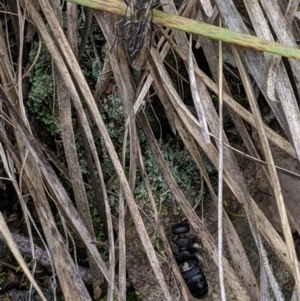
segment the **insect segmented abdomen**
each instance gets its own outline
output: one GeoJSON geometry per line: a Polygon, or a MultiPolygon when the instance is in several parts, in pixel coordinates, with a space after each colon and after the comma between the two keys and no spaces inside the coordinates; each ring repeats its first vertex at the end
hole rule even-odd
{"type": "Polygon", "coordinates": [[[183,278],[185,280],[186,284],[190,291],[191,295],[195,298],[201,299],[207,295],[208,291],[208,286],[206,278],[201,268],[199,267],[197,258],[195,255],[193,250],[190,246],[190,239],[184,234],[190,231],[189,225],[186,223],[180,223],[172,226],[172,232],[174,235],[178,235],[176,240],[173,241],[178,249],[178,254],[175,254],[176,261],[178,265],[183,278]]]}
{"type": "Polygon", "coordinates": [[[208,292],[208,287],[206,278],[203,272],[196,261],[194,260],[190,260],[179,265],[179,268],[183,278],[185,281],[189,289],[191,294],[193,297],[201,299],[201,298],[205,297],[208,292]]]}

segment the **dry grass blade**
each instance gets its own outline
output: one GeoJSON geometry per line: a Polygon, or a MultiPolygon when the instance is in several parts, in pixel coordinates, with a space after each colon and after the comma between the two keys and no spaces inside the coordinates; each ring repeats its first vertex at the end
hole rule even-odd
{"type": "Polygon", "coordinates": [[[277,78],[278,66],[281,60],[281,58],[279,57],[273,57],[270,61],[270,66],[268,75],[267,86],[267,94],[271,101],[277,101],[276,96],[276,86],[277,78]]]}
{"type": "MultiPolygon", "coordinates": [[[[250,199],[251,204],[251,208],[254,212],[254,216],[258,216],[260,225],[259,227],[265,237],[272,246],[280,259],[286,263],[290,270],[292,269],[292,265],[290,261],[284,256],[282,256],[282,253],[286,247],[281,243],[283,243],[274,229],[266,219],[262,213],[258,209],[256,204],[250,199]]],[[[228,162],[228,159],[225,160],[228,170],[232,170],[229,174],[225,170],[225,178],[227,183],[231,189],[237,197],[241,202],[246,201],[246,206],[248,201],[244,200],[250,197],[248,193],[244,183],[242,181],[242,177],[237,169],[235,161],[231,158],[228,162]],[[231,177],[234,175],[234,178],[231,177]],[[234,168],[234,172],[232,169],[234,168]]],[[[183,120],[187,124],[191,123],[190,127],[194,129],[190,133],[195,137],[196,141],[200,142],[201,140],[196,130],[193,123],[197,123],[189,114],[185,109],[181,107],[180,103],[179,101],[179,106],[174,104],[174,106],[183,120]],[[186,118],[189,116],[190,120],[186,118]]],[[[216,159],[216,154],[213,158],[213,151],[202,144],[200,145],[205,151],[210,158],[213,163],[216,159]]],[[[159,62],[159,58],[156,58],[155,62],[159,62]]],[[[205,78],[205,76],[201,75],[201,78],[205,78]]],[[[204,82],[208,82],[207,78],[204,82]]],[[[217,119],[213,116],[214,120],[217,119]]],[[[202,74],[199,71],[198,74],[202,74]]],[[[163,77],[165,80],[166,76],[163,77]]],[[[161,75],[163,73],[160,71],[161,75]]]]}
{"type": "MultiPolygon", "coordinates": [[[[253,300],[259,300],[259,291],[257,283],[252,269],[250,265],[249,260],[243,246],[235,229],[225,210],[223,208],[225,237],[228,245],[231,256],[231,260],[233,261],[233,266],[237,274],[242,281],[245,287],[253,300]]],[[[202,174],[208,187],[211,195],[217,209],[218,201],[214,189],[201,158],[194,139],[190,137],[184,128],[177,127],[178,132],[181,137],[194,160],[202,174]]]]}
{"type": "MultiPolygon", "coordinates": [[[[1,79],[0,94],[0,171],[19,198],[32,250],[28,257],[35,258],[35,232],[31,233],[37,219],[44,233],[37,232],[48,252],[52,272],[57,276],[64,299],[89,301],[93,298],[84,285],[81,269],[77,267],[77,252],[83,249],[90,265],[89,275],[97,300],[107,283],[107,300],[128,300],[127,277],[142,300],[144,293],[150,299],[153,293],[168,301],[177,299],[190,300],[194,294],[179,263],[180,247],[174,259],[171,231],[173,224],[186,219],[192,228],[185,238],[189,240],[188,251],[205,275],[209,285],[220,300],[284,300],[288,292],[274,276],[279,269],[273,263],[273,258],[290,280],[295,282],[293,298],[300,297],[300,279],[299,264],[291,231],[300,232],[299,213],[283,197],[292,195],[281,176],[291,175],[286,182],[300,179],[297,168],[281,166],[273,150],[273,144],[298,167],[300,156],[300,119],[298,83],[300,79],[300,51],[296,43],[300,38],[299,24],[293,20],[300,0],[258,1],[212,0],[183,0],[180,5],[174,0],[161,0],[161,7],[153,10],[153,0],[70,0],[66,2],[41,0],[5,0],[3,8],[11,11],[0,27],[0,75],[1,79]],[[48,145],[35,125],[40,125],[33,109],[37,103],[47,107],[47,100],[57,130],[48,145]],[[273,226],[260,201],[260,180],[265,182],[277,205],[284,239],[278,234],[276,221],[273,226]],[[39,72],[47,68],[47,83],[54,86],[49,92],[43,84],[43,97],[33,99],[32,90],[44,77],[39,72]],[[207,262],[196,261],[200,239],[207,262]],[[109,264],[102,259],[99,247],[108,250],[109,264]],[[224,44],[217,54],[217,44],[214,40],[231,43],[232,50],[224,44]],[[27,204],[22,194],[30,195],[36,214],[31,213],[31,202],[27,204]],[[36,63],[28,77],[25,70],[32,60],[36,63]],[[138,80],[131,67],[145,71],[138,80]],[[215,26],[218,16],[226,29],[215,26]],[[103,80],[98,71],[101,67],[108,77],[103,80]],[[109,239],[108,245],[102,242],[103,233],[109,239]],[[119,274],[115,277],[116,263],[119,259],[119,274]],[[39,58],[34,58],[39,39],[39,58]],[[146,42],[153,31],[153,43],[146,42]],[[173,274],[165,267],[169,261],[173,274]],[[240,14],[240,5],[248,11],[240,14]],[[48,61],[40,68],[45,55],[48,61]],[[220,175],[216,186],[216,170],[220,175]],[[75,261],[69,252],[74,249],[75,261]],[[78,9],[77,4],[90,7],[78,9]],[[189,45],[186,33],[191,33],[189,45]],[[196,49],[192,46],[198,38],[196,49]],[[266,111],[274,113],[271,118],[266,111]],[[197,241],[190,238],[196,234],[197,241]],[[260,142],[255,137],[257,130],[260,142]],[[105,286],[100,285],[103,277],[105,286]]],[[[2,227],[3,234],[12,250],[16,250],[10,234],[2,227]]],[[[48,132],[48,124],[43,120],[43,131],[48,132]]],[[[0,224],[6,223],[0,214],[0,224]]]]}
{"type": "MultiPolygon", "coordinates": [[[[119,283],[120,297],[120,301],[125,301],[126,299],[126,244],[125,221],[125,216],[126,212],[125,201],[123,195],[122,190],[120,190],[119,195],[119,229],[118,233],[119,247],[119,283]]],[[[124,135],[122,151],[122,165],[125,170],[125,161],[127,144],[128,132],[128,128],[126,125],[124,135]]]]}
{"type": "MultiPolygon", "coordinates": [[[[299,120],[299,112],[297,103],[290,80],[285,69],[279,62],[280,58],[271,58],[266,53],[265,57],[270,63],[268,82],[268,94],[272,100],[275,100],[275,83],[278,95],[283,108],[286,119],[289,125],[289,130],[285,129],[287,134],[291,133],[292,139],[299,158],[299,141],[298,137],[299,131],[297,120],[299,120]]],[[[295,47],[297,46],[292,33],[288,27],[285,19],[278,5],[271,5],[266,1],[262,1],[262,4],[276,34],[281,43],[295,47]]],[[[273,35],[267,24],[268,20],[267,21],[257,0],[250,3],[247,3],[246,6],[248,10],[256,32],[260,36],[273,41],[273,35]]],[[[294,76],[299,79],[298,75],[300,66],[298,61],[290,60],[290,64],[294,72],[294,76]]],[[[278,114],[274,111],[278,119],[279,119],[278,114]]]]}
{"type": "MultiPolygon", "coordinates": [[[[74,145],[76,145],[72,122],[72,117],[70,96],[64,83],[59,73],[54,69],[60,120],[61,132],[67,163],[75,198],[77,209],[82,219],[94,241],[96,236],[91,215],[87,196],[79,162],[77,151],[74,145]]],[[[68,36],[70,43],[73,47],[74,53],[77,53],[77,46],[78,42],[76,38],[77,21],[77,6],[68,2],[68,10],[67,14],[68,18],[68,36]]],[[[101,294],[101,290],[100,286],[103,281],[103,277],[99,268],[90,253],[88,253],[89,262],[93,276],[93,290],[95,298],[99,298],[101,294]]],[[[114,269],[110,268],[109,291],[108,290],[109,300],[112,300],[114,281],[114,269]]],[[[114,250],[110,249],[110,267],[114,267],[114,250]]],[[[62,8],[60,7],[56,12],[58,19],[62,21],[62,8]]],[[[113,235],[111,230],[109,233],[110,246],[114,247],[113,240],[113,235]]]]}
{"type": "Polygon", "coordinates": [[[300,292],[300,277],[299,273],[298,264],[298,260],[296,254],[294,243],[291,232],[288,220],[280,185],[273,159],[268,140],[266,135],[264,129],[262,118],[260,114],[259,108],[249,79],[241,61],[236,51],[233,47],[232,49],[243,81],[253,114],[254,114],[257,125],[259,135],[262,145],[265,157],[268,164],[268,169],[271,180],[272,186],[274,190],[282,227],[288,249],[289,256],[294,265],[293,274],[296,284],[298,292],[300,292]]]}
{"type": "MultiPolygon", "coordinates": [[[[250,112],[243,107],[228,94],[225,91],[223,96],[225,103],[229,106],[231,110],[242,118],[248,123],[255,128],[256,128],[255,120],[250,112]]],[[[295,151],[291,144],[270,128],[264,124],[268,138],[269,139],[280,148],[286,152],[291,156],[296,158],[297,156],[295,151]]],[[[195,70],[196,75],[204,82],[207,87],[215,93],[218,94],[218,87],[203,71],[196,67],[195,70]]],[[[188,62],[188,56],[186,56],[170,38],[168,41],[176,52],[184,61],[188,62]]]]}
{"type": "Polygon", "coordinates": [[[300,1],[298,0],[290,0],[288,4],[288,6],[285,13],[285,19],[287,20],[287,24],[290,26],[291,25],[295,14],[299,6],[300,1]]]}
{"type": "MultiPolygon", "coordinates": [[[[294,37],[287,24],[283,14],[282,14],[279,6],[276,2],[271,5],[266,1],[262,1],[261,3],[267,15],[278,38],[281,43],[295,47],[297,47],[294,37]]],[[[296,98],[292,91],[290,97],[282,98],[280,99],[287,121],[288,122],[292,140],[299,159],[300,159],[300,144],[298,124],[300,119],[300,114],[296,98]]],[[[293,73],[295,77],[299,82],[300,79],[300,65],[299,61],[293,60],[289,60],[293,73]]],[[[286,87],[290,87],[291,83],[289,79],[282,78],[278,77],[277,82],[280,83],[284,83],[286,87]]]]}
{"type": "Polygon", "coordinates": [[[260,283],[261,291],[260,300],[262,301],[266,301],[270,300],[270,294],[266,272],[263,266],[262,266],[263,264],[261,260],[261,271],[260,278],[261,276],[260,283]]]}
{"type": "Polygon", "coordinates": [[[156,222],[156,227],[158,231],[163,242],[166,253],[170,261],[171,267],[182,295],[183,299],[186,301],[190,300],[191,297],[188,289],[184,281],[181,276],[181,274],[171,249],[164,229],[163,228],[160,218],[159,213],[157,210],[156,205],[153,194],[151,190],[150,181],[148,177],[147,173],[143,159],[140,145],[138,145],[138,162],[141,175],[142,175],[144,184],[147,191],[151,206],[154,213],[154,217],[156,222]]]}
{"type": "Polygon", "coordinates": [[[265,301],[270,300],[268,284],[270,284],[271,288],[276,300],[279,301],[283,301],[284,299],[282,292],[280,289],[277,281],[270,266],[267,253],[262,243],[261,238],[259,235],[258,239],[260,255],[261,265],[261,270],[264,275],[261,274],[261,285],[263,290],[265,286],[265,292],[262,292],[262,295],[267,294],[265,301]],[[263,280],[267,282],[268,283],[262,283],[263,280]],[[268,297],[269,299],[266,298],[268,297]]]}
{"type": "MultiPolygon", "coordinates": [[[[111,60],[112,69],[120,90],[126,103],[123,107],[125,106],[124,110],[125,114],[125,118],[127,118],[127,122],[125,123],[126,127],[131,124],[135,126],[135,122],[134,115],[130,115],[133,113],[133,102],[135,95],[132,81],[129,77],[129,73],[128,66],[123,66],[125,65],[120,63],[120,59],[123,59],[122,55],[123,55],[119,48],[117,52],[121,57],[120,58],[115,56],[113,51],[112,54],[113,58],[111,60]]],[[[111,45],[115,39],[111,33],[113,26],[109,23],[111,22],[111,18],[100,13],[96,13],[96,18],[102,29],[108,41],[111,45]]],[[[132,148],[136,148],[136,144],[132,144],[135,138],[131,134],[131,140],[130,144],[132,148]]],[[[164,286],[165,284],[164,281],[159,283],[164,291],[164,286]]],[[[133,185],[133,181],[131,179],[131,185],[133,185]]],[[[156,274],[158,272],[154,269],[153,269],[156,274]]],[[[124,191],[122,196],[125,196],[124,191]]],[[[128,199],[126,198],[126,199],[128,203],[128,199]]],[[[142,234],[145,236],[147,234],[142,234]]],[[[119,221],[120,223],[123,221],[119,221]]],[[[149,258],[151,263],[151,259],[149,258]]],[[[134,159],[134,157],[131,158],[134,159]]]]}
{"type": "MultiPolygon", "coordinates": [[[[24,167],[26,164],[26,160],[28,156],[28,152],[26,152],[21,171],[20,174],[19,186],[16,181],[16,177],[14,173],[15,167],[14,167],[12,158],[8,155],[7,157],[1,143],[0,145],[0,155],[5,171],[14,187],[15,190],[22,208],[23,214],[25,221],[28,234],[30,239],[29,241],[31,253],[33,259],[32,263],[32,269],[31,274],[32,278],[35,276],[36,264],[34,249],[33,244],[33,240],[30,221],[32,222],[32,218],[28,210],[27,205],[22,193],[22,187],[24,167]]],[[[5,128],[3,123],[1,123],[1,131],[5,134],[5,128]]],[[[30,286],[30,291],[32,288],[32,283],[30,286]]]]}
{"type": "MultiPolygon", "coordinates": [[[[24,160],[27,156],[22,178],[27,178],[26,185],[30,192],[45,236],[52,255],[56,259],[55,264],[56,271],[61,282],[62,291],[71,298],[78,299],[81,295],[86,301],[90,299],[87,291],[75,267],[75,265],[57,228],[48,202],[42,180],[35,161],[26,144],[26,139],[19,127],[21,123],[25,129],[28,123],[27,116],[22,110],[22,119],[18,116],[19,121],[12,122],[12,128],[18,147],[20,159],[24,160]]],[[[12,73],[14,69],[10,67],[6,46],[3,40],[4,36],[1,30],[0,39],[2,53],[5,59],[1,60],[0,68],[1,70],[2,84],[7,87],[13,82],[14,77],[12,73]]],[[[12,89],[6,93],[1,86],[1,97],[8,111],[8,115],[13,114],[17,114],[13,106],[9,107],[10,103],[18,104],[18,101],[23,101],[18,96],[17,89],[12,89]]],[[[5,141],[6,148],[10,150],[10,155],[13,159],[16,165],[18,160],[14,152],[7,141],[5,134],[1,133],[1,141],[5,141]]],[[[17,168],[20,174],[23,168],[20,163],[17,168]]],[[[18,88],[22,89],[22,85],[18,88]]],[[[21,108],[24,105],[20,104],[21,108]]]]}
{"type": "MultiPolygon", "coordinates": [[[[36,163],[39,167],[45,179],[62,211],[69,220],[74,229],[80,236],[93,256],[106,279],[109,279],[107,269],[95,246],[91,243],[92,239],[89,233],[80,218],[72,203],[57,177],[35,141],[26,128],[23,122],[7,98],[3,90],[1,88],[1,97],[5,100],[5,104],[8,108],[19,134],[26,142],[31,154],[34,158],[36,163]]],[[[63,277],[61,280],[65,295],[75,298],[77,294],[86,300],[90,300],[90,297],[76,269],[73,261],[66,249],[65,244],[60,234],[57,229],[47,200],[43,200],[42,191],[38,190],[29,182],[26,183],[30,190],[33,198],[37,203],[37,207],[42,217],[40,221],[46,221],[43,228],[52,255],[55,259],[54,263],[59,277],[63,277]],[[48,240],[54,236],[53,242],[57,242],[52,245],[48,240]],[[74,286],[73,290],[69,290],[74,286]]],[[[116,294],[118,294],[118,290],[115,288],[116,294]]]]}
{"type": "MultiPolygon", "coordinates": [[[[225,210],[223,209],[224,222],[224,226],[225,236],[233,264],[233,266],[237,274],[242,281],[249,294],[253,300],[258,300],[260,292],[258,286],[257,282],[252,269],[248,258],[244,248],[236,231],[232,223],[225,210]]],[[[215,192],[209,176],[206,170],[200,154],[194,139],[182,128],[178,127],[177,129],[179,134],[194,160],[202,174],[208,187],[216,207],[217,209],[218,203],[217,196],[215,192]]]]}
{"type": "MultiPolygon", "coordinates": [[[[74,285],[77,287],[81,287],[80,279],[76,269],[70,255],[65,248],[64,242],[61,237],[56,228],[56,226],[53,222],[53,218],[49,212],[49,208],[43,198],[42,192],[36,184],[38,179],[34,177],[29,178],[24,172],[23,180],[27,187],[28,187],[32,197],[38,209],[38,214],[44,214],[39,216],[48,244],[50,250],[53,257],[56,258],[55,263],[55,269],[57,272],[58,276],[64,275],[62,279],[62,289],[67,290],[74,285]],[[72,269],[72,275],[76,277],[69,283],[69,277],[68,272],[72,269]],[[68,262],[67,271],[64,271],[66,262],[68,262]],[[51,243],[52,241],[59,244],[59,246],[51,243]],[[46,225],[44,222],[45,218],[47,221],[46,225]],[[59,260],[63,258],[62,262],[59,260]]],[[[1,130],[0,133],[1,141],[2,141],[13,160],[16,167],[19,173],[21,171],[22,167],[11,146],[8,140],[1,130]]],[[[75,291],[70,293],[65,292],[67,296],[69,295],[77,298],[77,292],[75,291]]],[[[85,289],[83,285],[80,294],[83,297],[85,293],[85,289]]]]}
{"type": "MultiPolygon", "coordinates": [[[[77,112],[82,124],[85,129],[91,149],[93,153],[96,165],[97,170],[100,177],[100,183],[101,181],[101,169],[98,157],[95,152],[96,148],[93,144],[93,139],[88,126],[88,122],[86,121],[86,117],[82,114],[83,110],[80,101],[78,101],[79,107],[77,105],[77,112]]],[[[33,6],[31,6],[31,12],[33,15],[33,21],[40,23],[39,27],[42,33],[43,38],[47,41],[47,45],[54,45],[50,38],[42,24],[43,24],[41,20],[35,11],[33,6]]],[[[109,280],[108,273],[106,268],[102,260],[99,256],[98,251],[95,253],[96,249],[94,246],[88,245],[88,249],[92,254],[103,273],[106,279],[109,280]]],[[[78,99],[78,95],[74,86],[72,82],[72,84],[67,84],[68,88],[73,87],[73,91],[70,93],[74,99],[78,99]]],[[[108,217],[110,213],[107,197],[104,197],[104,201],[106,201],[107,206],[105,206],[108,217]]],[[[64,68],[64,76],[70,81],[70,76],[64,68]]],[[[53,55],[54,58],[61,59],[57,51],[53,55]]],[[[65,63],[60,62],[57,67],[63,68],[65,63]]],[[[88,244],[89,242],[85,240],[91,235],[87,235],[84,240],[83,238],[84,243],[88,244]]],[[[82,230],[77,231],[83,235],[82,230]]],[[[51,49],[55,52],[55,47],[51,49]]],[[[109,220],[111,225],[111,220],[109,217],[108,222],[109,220]]],[[[91,237],[89,241],[94,240],[91,237]]],[[[108,228],[112,229],[112,226],[108,228]]],[[[114,273],[110,273],[110,276],[114,273]]],[[[118,292],[117,288],[115,291],[118,292]]],[[[109,231],[112,233],[112,230],[109,231]]],[[[105,190],[102,191],[105,192],[105,190]]],[[[84,237],[84,235],[81,236],[84,237]]]]}
{"type": "Polygon", "coordinates": [[[201,4],[202,7],[207,17],[211,17],[213,13],[213,9],[211,4],[210,1],[211,0],[200,0],[201,4]]]}
{"type": "MultiPolygon", "coordinates": [[[[249,159],[262,165],[263,166],[267,166],[267,162],[257,158],[249,155],[233,147],[226,143],[223,145],[229,148],[235,152],[249,159]]],[[[275,165],[276,170],[289,176],[300,180],[300,174],[292,172],[292,171],[285,169],[275,165]]],[[[220,140],[216,137],[212,135],[211,136],[217,141],[219,141],[220,140]]]]}
{"type": "MultiPolygon", "coordinates": [[[[86,101],[88,107],[102,136],[108,152],[111,157],[113,163],[130,210],[137,229],[151,265],[166,298],[166,300],[170,300],[170,296],[159,265],[149,238],[135,202],[120,162],[101,116],[93,98],[91,92],[81,71],[74,55],[70,48],[69,44],[56,19],[48,2],[40,0],[41,6],[50,25],[53,29],[53,32],[59,45],[64,51],[65,61],[74,73],[74,78],[76,81],[80,90],[86,101]]],[[[64,63],[55,51],[55,45],[53,49],[48,42],[47,46],[50,52],[56,60],[55,63],[64,80],[70,79],[70,75],[66,69],[64,63]]],[[[73,82],[70,80],[67,86],[69,87],[71,95],[78,113],[83,112],[81,102],[79,98],[73,82]]],[[[37,13],[33,5],[28,3],[30,7],[30,13],[34,20],[39,23],[43,23],[37,13]]],[[[40,35],[50,41],[47,31],[43,29],[40,35]]],[[[80,118],[84,118],[83,114],[80,118]]],[[[40,25],[38,30],[41,30],[40,25]]],[[[88,245],[89,249],[92,247],[88,245]]]]}
{"type": "Polygon", "coordinates": [[[12,236],[9,229],[8,228],[3,216],[1,212],[0,213],[0,231],[4,237],[8,246],[13,254],[20,265],[22,269],[34,287],[43,301],[47,301],[43,293],[33,277],[28,268],[16,245],[12,236]]]}
{"type": "MultiPolygon", "coordinates": [[[[246,147],[250,154],[255,157],[258,157],[258,154],[255,148],[249,133],[241,117],[232,109],[227,105],[226,107],[235,126],[241,136],[242,140],[243,140],[246,147]]],[[[217,62],[215,58],[217,55],[213,42],[213,41],[199,37],[197,44],[201,45],[203,49],[204,53],[209,65],[209,67],[213,75],[214,80],[219,83],[218,76],[218,66],[217,62]]],[[[224,91],[228,95],[232,96],[230,90],[230,83],[225,78],[223,79],[224,91]]],[[[199,9],[197,17],[200,21],[204,21],[203,17],[199,9]]]]}
{"type": "MultiPolygon", "coordinates": [[[[13,185],[17,195],[22,208],[23,214],[25,220],[26,226],[30,240],[30,245],[33,255],[33,259],[34,257],[33,243],[32,236],[31,226],[30,224],[28,210],[25,199],[23,198],[22,189],[22,181],[23,177],[22,176],[24,172],[24,167],[26,164],[26,160],[28,156],[28,152],[26,152],[24,160],[22,166],[20,174],[19,186],[16,181],[16,177],[14,173],[15,168],[13,162],[12,158],[8,155],[6,157],[5,152],[3,147],[1,143],[0,145],[0,155],[2,162],[3,165],[7,175],[8,175],[9,179],[13,185]]],[[[7,137],[4,124],[5,123],[1,122],[1,130],[6,137],[7,137]]],[[[35,263],[34,261],[34,266],[33,271],[35,268],[35,263]]]]}
{"type": "Polygon", "coordinates": [[[209,130],[208,132],[207,122],[205,117],[205,113],[199,95],[197,88],[196,90],[197,85],[194,72],[194,67],[192,49],[192,36],[190,36],[189,47],[189,51],[188,70],[190,82],[191,91],[193,100],[196,110],[201,130],[203,134],[204,139],[206,143],[210,143],[209,130]]]}
{"type": "MultiPolygon", "coordinates": [[[[266,89],[265,81],[268,75],[269,66],[264,58],[270,56],[267,54],[264,55],[256,52],[255,53],[249,50],[239,50],[239,52],[245,62],[249,72],[254,78],[270,107],[276,116],[278,121],[286,133],[289,133],[287,122],[280,104],[269,100],[266,89]]],[[[217,1],[219,9],[225,20],[225,23],[229,28],[248,33],[249,31],[242,18],[239,14],[236,8],[231,1],[227,0],[221,1],[217,1]]],[[[269,32],[266,21],[263,16],[260,6],[258,5],[258,1],[251,1],[251,3],[247,1],[245,4],[249,13],[251,20],[257,20],[252,22],[258,36],[265,32],[269,32]]],[[[291,93],[290,89],[278,81],[277,91],[280,99],[284,101],[286,97],[290,97],[291,93]]],[[[265,38],[270,37],[265,34],[262,36],[265,38]]],[[[272,40],[272,38],[268,38],[268,40],[272,40]]]]}
{"type": "Polygon", "coordinates": [[[110,64],[109,59],[108,52],[107,50],[106,55],[103,65],[102,71],[99,75],[96,86],[94,95],[94,99],[97,101],[100,97],[107,87],[109,83],[112,73],[110,64]]]}
{"type": "MultiPolygon", "coordinates": [[[[207,251],[211,254],[212,258],[218,266],[218,252],[216,247],[210,235],[203,224],[190,205],[178,187],[165,161],[162,156],[161,152],[156,142],[151,129],[148,123],[146,118],[143,113],[139,113],[137,117],[138,122],[146,137],[151,150],[154,155],[158,165],[176,200],[182,209],[185,215],[188,219],[190,223],[197,233],[201,234],[201,238],[203,245],[207,251]]],[[[236,296],[240,300],[252,300],[248,294],[236,276],[232,268],[229,264],[227,260],[223,257],[223,262],[226,280],[236,296]]],[[[176,117],[177,128],[178,127],[182,126],[180,121],[178,117],[176,117]]]]}
{"type": "MultiPolygon", "coordinates": [[[[224,131],[223,126],[223,118],[224,114],[223,109],[223,52],[222,43],[223,42],[219,41],[219,76],[218,81],[219,89],[218,93],[219,99],[219,141],[218,148],[219,152],[218,163],[218,251],[219,273],[219,278],[221,293],[221,297],[222,301],[225,301],[226,299],[224,280],[224,273],[222,261],[223,253],[223,180],[224,158],[223,131],[224,131]]],[[[222,22],[219,16],[219,26],[222,27],[222,22]]]]}

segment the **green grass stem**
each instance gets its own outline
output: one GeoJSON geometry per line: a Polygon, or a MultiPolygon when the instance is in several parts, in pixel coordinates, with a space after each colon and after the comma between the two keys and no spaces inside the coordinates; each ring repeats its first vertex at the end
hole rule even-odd
{"type": "MultiPolygon", "coordinates": [[[[158,10],[153,10],[153,22],[162,26],[178,30],[212,39],[221,41],[243,47],[275,54],[286,57],[293,58],[300,60],[300,50],[274,42],[265,40],[251,35],[241,33],[190,19],[175,15],[168,14],[158,10]]],[[[124,3],[118,0],[67,0],[67,1],[98,10],[101,10],[120,15],[125,15],[126,7],[124,3]]]]}

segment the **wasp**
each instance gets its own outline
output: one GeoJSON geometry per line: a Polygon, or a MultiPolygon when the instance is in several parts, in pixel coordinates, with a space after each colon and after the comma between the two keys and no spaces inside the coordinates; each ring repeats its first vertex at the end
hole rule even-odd
{"type": "Polygon", "coordinates": [[[207,295],[208,291],[208,286],[206,278],[201,268],[199,267],[197,258],[194,250],[191,246],[191,240],[185,234],[189,232],[190,230],[189,224],[185,223],[180,223],[172,226],[172,234],[177,235],[177,239],[172,242],[177,246],[178,250],[178,254],[174,254],[176,261],[178,265],[183,278],[185,280],[186,284],[189,289],[191,294],[194,298],[201,299],[207,295]]]}
{"type": "Polygon", "coordinates": [[[129,9],[130,16],[127,16],[127,10],[126,12],[125,19],[122,23],[123,31],[123,35],[120,40],[124,47],[125,53],[128,60],[130,64],[133,68],[137,70],[141,70],[144,66],[147,60],[150,50],[152,42],[152,24],[153,14],[152,10],[154,7],[154,0],[124,0],[125,3],[129,9]]]}

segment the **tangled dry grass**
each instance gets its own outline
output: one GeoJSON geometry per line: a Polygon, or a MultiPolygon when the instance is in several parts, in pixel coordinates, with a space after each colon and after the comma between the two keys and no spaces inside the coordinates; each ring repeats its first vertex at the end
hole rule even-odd
{"type": "MultiPolygon", "coordinates": [[[[86,247],[93,280],[94,295],[100,296],[100,284],[104,281],[108,282],[107,300],[126,300],[126,224],[128,220],[125,210],[125,202],[128,207],[127,213],[132,218],[147,257],[166,300],[171,300],[169,289],[133,195],[137,169],[142,175],[154,215],[155,223],[183,299],[190,300],[190,295],[182,279],[174,258],[152,194],[143,159],[137,131],[142,131],[174,198],[202,243],[206,252],[219,268],[221,288],[224,280],[231,289],[237,300],[268,300],[269,290],[279,301],[283,298],[268,262],[262,238],[266,241],[295,279],[295,297],[300,294],[300,275],[290,223],[299,231],[299,218],[286,208],[285,203],[269,143],[270,141],[290,156],[299,160],[300,148],[299,75],[299,25],[297,19],[298,1],[277,0],[245,1],[242,6],[248,13],[241,14],[232,0],[198,1],[182,1],[178,9],[172,0],[161,0],[162,8],[169,16],[157,10],[153,14],[153,22],[172,29],[156,28],[156,47],[152,47],[139,88],[134,85],[129,65],[120,47],[115,47],[117,15],[125,15],[125,5],[116,0],[106,1],[71,1],[100,10],[86,10],[86,23],[95,18],[107,41],[109,63],[103,65],[96,90],[99,96],[106,89],[107,81],[104,76],[108,70],[112,71],[122,102],[126,130],[124,134],[124,149],[129,139],[130,151],[129,178],[124,175],[124,159],[120,160],[101,116],[93,94],[78,63],[79,58],[77,28],[78,4],[41,0],[10,0],[2,3],[3,19],[0,33],[1,107],[0,147],[2,163],[7,177],[13,184],[19,198],[29,237],[32,233],[31,216],[23,195],[25,190],[32,198],[43,233],[65,300],[91,300],[63,237],[58,230],[49,204],[55,204],[65,221],[86,247]],[[31,128],[24,98],[27,70],[23,63],[25,41],[36,33],[51,55],[53,75],[59,111],[61,137],[68,168],[66,174],[72,185],[76,208],[31,128]],[[179,187],[163,157],[146,115],[140,107],[151,86],[159,98],[173,132],[179,135],[202,175],[219,212],[220,219],[218,245],[179,187]],[[257,163],[272,186],[278,209],[284,238],[280,236],[249,194],[242,171],[238,165],[234,151],[225,145],[230,145],[222,126],[222,102],[250,156],[266,163],[257,163]],[[109,264],[105,264],[95,244],[95,234],[75,144],[75,135],[71,112],[74,106],[86,148],[85,157],[89,157],[92,167],[90,174],[101,187],[103,215],[107,228],[109,243],[109,264]],[[260,281],[255,277],[241,241],[227,214],[222,208],[222,182],[228,186],[245,211],[262,263],[260,281]],[[120,185],[118,222],[113,222],[99,155],[89,117],[93,121],[113,164],[120,185]],[[187,69],[198,119],[193,115],[180,96],[163,62],[171,48],[187,69]],[[225,54],[234,60],[248,99],[250,110],[245,109],[233,98],[219,62],[225,54]],[[208,76],[197,66],[189,47],[190,43],[185,33],[174,28],[203,35],[193,37],[203,50],[213,77],[208,76]],[[259,92],[263,95],[281,128],[284,137],[273,130],[263,121],[257,100],[259,92]],[[217,195],[203,163],[202,151],[219,172],[219,190],[217,195]],[[259,153],[249,134],[248,125],[258,132],[263,154],[259,153]],[[14,32],[19,55],[13,57],[10,52],[11,40],[7,30],[14,32]],[[210,37],[232,43],[218,53],[210,37]],[[222,231],[229,247],[230,260],[222,255],[222,231]],[[220,19],[221,26],[241,34],[205,25],[214,24],[220,19]],[[67,15],[67,31],[61,28],[63,10],[67,15]],[[213,103],[212,94],[217,95],[221,105],[218,110],[213,103]],[[116,254],[118,254],[118,282],[115,274],[116,254]],[[190,23],[177,15],[205,23],[190,23]]],[[[2,215],[0,215],[0,231],[23,270],[42,299],[46,300],[19,252],[2,215]]],[[[87,39],[88,33],[80,41],[87,39]]],[[[222,300],[226,298],[222,291],[222,300]]]]}

